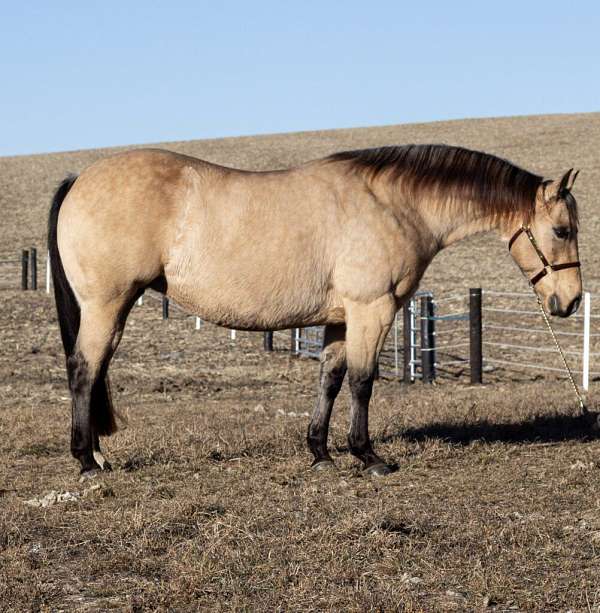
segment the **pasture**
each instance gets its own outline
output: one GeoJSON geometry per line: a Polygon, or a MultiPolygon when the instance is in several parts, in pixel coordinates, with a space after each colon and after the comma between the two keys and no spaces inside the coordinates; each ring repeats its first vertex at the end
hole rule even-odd
{"type": "MultiPolygon", "coordinates": [[[[44,292],[1,291],[0,298],[0,607],[9,610],[408,610],[597,610],[600,602],[597,574],[600,561],[600,440],[574,413],[575,402],[568,384],[533,373],[482,386],[442,380],[431,386],[384,380],[377,381],[371,407],[371,430],[381,455],[399,466],[387,479],[366,479],[345,449],[349,396],[345,385],[332,420],[332,447],[338,472],[312,474],[304,436],[316,395],[318,363],[282,352],[263,353],[261,334],[240,333],[234,344],[226,331],[209,325],[196,332],[181,318],[162,322],[150,304],[134,309],[111,371],[114,400],[127,425],[103,444],[115,472],[81,484],[69,450],[70,406],[54,306],[44,292]],[[54,491],[72,496],[43,508],[26,504],[54,491]]],[[[167,144],[169,148],[220,163],[259,169],[282,167],[343,149],[407,142],[443,142],[483,149],[553,177],[573,166],[582,170],[575,191],[581,211],[581,253],[585,289],[598,292],[597,238],[600,226],[596,195],[600,182],[600,114],[478,120],[167,144]]],[[[68,171],[77,171],[108,151],[81,152],[0,159],[1,253],[43,243],[47,208],[52,190],[68,171]]],[[[476,286],[522,292],[525,282],[495,236],[482,236],[452,248],[437,257],[421,285],[438,292],[476,286]]],[[[588,407],[598,412],[597,382],[591,384],[588,407]]]]}

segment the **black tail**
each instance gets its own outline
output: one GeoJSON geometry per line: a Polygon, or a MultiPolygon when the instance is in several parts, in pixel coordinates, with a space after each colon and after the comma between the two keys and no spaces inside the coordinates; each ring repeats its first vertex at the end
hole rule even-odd
{"type": "MultiPolygon", "coordinates": [[[[50,208],[48,226],[48,248],[58,317],[62,341],[67,361],[74,353],[80,323],[80,309],[72,289],[66,277],[59,251],[57,241],[57,228],[59,212],[63,201],[77,179],[76,175],[69,175],[60,184],[53,198],[50,208]]],[[[117,430],[108,380],[104,368],[101,374],[93,385],[91,393],[91,415],[92,425],[97,435],[110,435],[117,430]]]]}

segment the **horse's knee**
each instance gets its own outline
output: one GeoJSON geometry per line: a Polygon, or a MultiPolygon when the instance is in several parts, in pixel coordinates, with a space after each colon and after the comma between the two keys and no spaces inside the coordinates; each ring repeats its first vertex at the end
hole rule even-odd
{"type": "Polygon", "coordinates": [[[74,397],[85,391],[86,387],[91,386],[88,363],[82,354],[78,351],[67,358],[67,370],[70,390],[74,397]]]}
{"type": "Polygon", "coordinates": [[[368,371],[354,370],[349,373],[349,383],[352,396],[355,402],[361,405],[368,404],[372,393],[373,384],[375,377],[375,369],[368,371]]]}

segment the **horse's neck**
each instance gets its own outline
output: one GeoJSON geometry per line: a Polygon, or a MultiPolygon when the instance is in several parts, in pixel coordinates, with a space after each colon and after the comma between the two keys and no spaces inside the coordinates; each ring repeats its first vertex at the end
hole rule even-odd
{"type": "Polygon", "coordinates": [[[462,220],[458,222],[454,221],[448,225],[442,240],[442,246],[447,247],[463,239],[477,234],[491,231],[497,229],[497,224],[493,222],[491,218],[482,216],[478,218],[462,220]]]}
{"type": "Polygon", "coordinates": [[[487,232],[498,229],[498,222],[489,216],[479,215],[475,212],[476,208],[467,203],[453,202],[441,202],[426,198],[413,204],[424,225],[438,243],[440,249],[447,247],[463,239],[483,232],[487,232]]]}

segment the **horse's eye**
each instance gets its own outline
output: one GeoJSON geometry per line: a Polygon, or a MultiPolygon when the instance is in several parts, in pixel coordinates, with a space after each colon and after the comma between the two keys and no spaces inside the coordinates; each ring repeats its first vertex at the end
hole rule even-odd
{"type": "Polygon", "coordinates": [[[569,238],[570,234],[570,229],[566,227],[554,227],[553,230],[556,237],[562,240],[569,238]]]}

